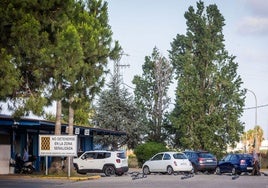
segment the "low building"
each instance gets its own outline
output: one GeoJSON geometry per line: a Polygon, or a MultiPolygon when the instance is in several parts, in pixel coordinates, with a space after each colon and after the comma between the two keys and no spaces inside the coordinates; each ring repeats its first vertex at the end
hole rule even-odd
{"type": "MultiPolygon", "coordinates": [[[[39,135],[54,135],[55,126],[55,122],[43,120],[26,118],[16,119],[10,116],[6,115],[0,115],[0,163],[1,167],[0,170],[0,174],[5,174],[9,173],[9,167],[10,159],[15,157],[16,153],[23,153],[23,148],[27,147],[29,154],[32,155],[37,156],[37,160],[35,162],[36,169],[39,171],[43,165],[44,162],[43,157],[38,156],[39,139],[39,135]]],[[[77,146],[78,150],[82,151],[93,150],[94,145],[93,141],[94,136],[99,135],[126,136],[126,133],[122,131],[116,131],[98,128],[74,125],[73,130],[74,135],[77,135],[77,146]]],[[[68,124],[62,124],[61,129],[61,135],[68,135],[68,124]]],[[[48,161],[51,162],[51,157],[48,161]]]]}
{"type": "Polygon", "coordinates": [[[263,140],[262,142],[259,150],[262,151],[267,151],[268,153],[268,140],[263,140]]]}
{"type": "MultiPolygon", "coordinates": [[[[248,143],[246,146],[245,143],[244,143],[240,141],[241,142],[236,143],[235,147],[228,146],[227,151],[228,152],[245,152],[245,153],[249,152],[249,148],[248,143]]],[[[260,151],[268,151],[268,140],[263,140],[260,145],[259,150],[260,151]]]]}

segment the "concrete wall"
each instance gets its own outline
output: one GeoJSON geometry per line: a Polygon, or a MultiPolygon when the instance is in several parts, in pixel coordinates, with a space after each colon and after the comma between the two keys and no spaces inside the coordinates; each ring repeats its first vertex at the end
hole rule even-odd
{"type": "Polygon", "coordinates": [[[0,145],[0,174],[9,174],[9,166],[11,155],[10,156],[11,152],[11,146],[9,145],[0,145]]]}

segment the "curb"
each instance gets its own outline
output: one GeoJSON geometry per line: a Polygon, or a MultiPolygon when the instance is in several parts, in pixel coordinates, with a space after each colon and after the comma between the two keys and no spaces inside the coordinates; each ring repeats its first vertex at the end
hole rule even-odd
{"type": "Polygon", "coordinates": [[[67,180],[78,181],[91,180],[98,179],[102,176],[96,175],[97,176],[82,177],[44,177],[44,176],[40,178],[49,179],[60,179],[67,180]]]}
{"type": "Polygon", "coordinates": [[[0,179],[18,179],[25,178],[30,179],[28,178],[45,179],[64,180],[78,181],[93,180],[98,179],[102,176],[98,175],[91,176],[85,177],[66,177],[68,176],[64,177],[60,177],[54,176],[55,177],[49,176],[43,176],[27,175],[0,175],[0,179]]]}

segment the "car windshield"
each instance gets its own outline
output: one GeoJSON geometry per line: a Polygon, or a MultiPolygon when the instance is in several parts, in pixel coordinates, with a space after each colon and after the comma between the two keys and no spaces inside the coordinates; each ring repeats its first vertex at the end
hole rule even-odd
{"type": "Polygon", "coordinates": [[[243,157],[250,158],[254,157],[250,154],[243,154],[243,157]]]}
{"type": "Polygon", "coordinates": [[[181,153],[177,153],[173,154],[174,159],[187,159],[187,157],[181,153]]]}
{"type": "Polygon", "coordinates": [[[125,153],[123,152],[119,152],[121,153],[117,153],[117,157],[123,159],[127,158],[126,157],[125,153]]]}
{"type": "Polygon", "coordinates": [[[202,158],[214,158],[214,156],[212,154],[208,153],[199,153],[199,157],[202,158]]]}
{"type": "Polygon", "coordinates": [[[252,155],[248,154],[242,154],[241,153],[240,158],[247,159],[252,159],[254,157],[252,155]]]}

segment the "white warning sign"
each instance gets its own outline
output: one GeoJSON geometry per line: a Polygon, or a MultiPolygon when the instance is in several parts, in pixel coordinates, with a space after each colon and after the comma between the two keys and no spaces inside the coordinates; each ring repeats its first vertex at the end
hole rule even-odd
{"type": "Polygon", "coordinates": [[[76,156],[77,154],[77,136],[75,135],[39,135],[39,156],[76,156]]]}

